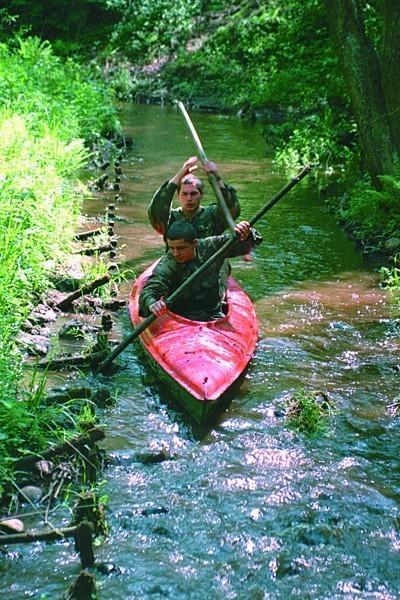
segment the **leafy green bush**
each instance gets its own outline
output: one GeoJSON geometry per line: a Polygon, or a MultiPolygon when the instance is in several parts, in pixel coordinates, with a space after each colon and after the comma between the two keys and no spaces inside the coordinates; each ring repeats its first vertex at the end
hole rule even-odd
{"type": "Polygon", "coordinates": [[[204,20],[204,26],[207,30],[198,49],[193,51],[181,48],[176,61],[171,62],[164,74],[165,81],[175,87],[175,93],[190,80],[193,84],[193,95],[206,96],[210,87],[231,106],[239,107],[248,101],[255,108],[268,106],[293,107],[304,111],[318,107],[321,100],[345,97],[343,84],[328,33],[324,5],[318,0],[311,0],[304,4],[291,0],[284,2],[276,0],[267,4],[245,3],[231,15],[227,2],[221,18],[222,23],[212,31],[208,21],[204,20]]]}
{"type": "Polygon", "coordinates": [[[110,40],[110,48],[115,51],[123,52],[126,57],[138,64],[145,64],[161,54],[174,52],[183,45],[193,31],[194,24],[190,18],[199,13],[200,0],[193,0],[189,3],[184,0],[176,0],[172,2],[168,0],[132,0],[128,2],[124,0],[107,0],[107,6],[120,15],[119,22],[115,27],[110,40]]]}
{"type": "Polygon", "coordinates": [[[23,118],[17,114],[9,118],[0,114],[0,149],[2,172],[3,176],[0,182],[0,235],[5,236],[2,246],[7,248],[8,252],[1,263],[5,269],[5,258],[16,266],[7,272],[15,273],[16,281],[24,281],[25,299],[30,292],[39,292],[43,287],[46,261],[59,259],[68,247],[78,208],[78,193],[74,189],[71,178],[83,164],[86,156],[82,140],[75,140],[67,144],[49,133],[38,139],[33,132],[29,132],[23,118]]]}
{"type": "Polygon", "coordinates": [[[380,272],[382,279],[383,285],[389,290],[395,299],[396,303],[400,305],[400,269],[398,265],[400,264],[400,256],[398,253],[394,258],[392,266],[388,267],[381,267],[380,272]]]}
{"type": "Polygon", "coordinates": [[[77,418],[68,406],[56,405],[47,406],[43,390],[44,380],[43,376],[38,386],[32,379],[30,391],[22,391],[19,380],[22,375],[21,369],[4,369],[3,363],[4,359],[3,354],[0,358],[0,374],[7,377],[4,381],[9,395],[3,392],[0,397],[0,498],[6,485],[12,482],[15,459],[25,454],[38,453],[49,446],[49,442],[60,443],[67,437],[72,437],[77,423],[77,418]]]}
{"type": "Polygon", "coordinates": [[[34,0],[7,0],[7,9],[0,10],[0,24],[4,24],[0,31],[0,41],[7,35],[11,38],[18,31],[28,31],[30,35],[37,36],[51,41],[52,46],[57,54],[65,57],[73,54],[86,55],[90,53],[99,46],[106,44],[113,27],[118,20],[118,15],[107,9],[106,0],[34,0]]]}
{"type": "MultiPolygon", "coordinates": [[[[329,106],[324,106],[319,114],[315,113],[298,119],[297,123],[285,123],[283,127],[277,127],[272,133],[276,142],[276,149],[275,158],[277,163],[287,171],[292,171],[305,164],[317,164],[327,174],[345,172],[354,158],[355,150],[342,142],[340,132],[345,130],[349,123],[335,123],[333,112],[329,106]],[[283,128],[285,135],[279,135],[283,128]],[[280,136],[281,141],[277,141],[280,136]]],[[[354,123],[348,133],[350,137],[357,130],[354,123]]],[[[271,128],[266,127],[265,132],[271,132],[271,128]]]]}
{"type": "Polygon", "coordinates": [[[19,39],[16,48],[12,51],[6,44],[0,44],[0,104],[13,113],[25,115],[29,123],[29,128],[38,135],[42,135],[48,131],[57,130],[57,137],[65,141],[77,138],[83,138],[89,141],[96,137],[99,133],[106,134],[115,130],[117,126],[116,114],[109,91],[103,82],[87,69],[70,59],[63,63],[60,58],[54,55],[51,45],[36,38],[19,39]]]}
{"type": "Polygon", "coordinates": [[[71,178],[86,157],[82,141],[73,141],[67,144],[49,134],[43,138],[39,138],[27,129],[24,119],[19,115],[12,116],[0,115],[0,162],[2,175],[0,181],[0,374],[2,384],[0,392],[0,482],[12,467],[12,457],[18,455],[22,449],[33,451],[41,447],[49,437],[54,437],[51,424],[54,414],[41,408],[39,398],[32,404],[32,394],[23,391],[21,387],[21,358],[15,343],[17,333],[35,298],[48,284],[48,275],[51,265],[62,258],[69,247],[80,199],[72,184],[71,178]]]}
{"type": "Polygon", "coordinates": [[[368,178],[355,184],[350,192],[343,201],[339,214],[341,218],[349,224],[357,238],[366,246],[371,245],[374,249],[381,249],[385,241],[392,236],[397,235],[400,228],[400,173],[396,176],[381,176],[382,191],[374,190],[368,178]]]}

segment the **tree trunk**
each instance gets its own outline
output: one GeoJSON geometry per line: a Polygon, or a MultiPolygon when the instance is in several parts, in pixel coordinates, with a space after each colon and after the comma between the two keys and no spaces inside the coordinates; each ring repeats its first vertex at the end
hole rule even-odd
{"type": "MultiPolygon", "coordinates": [[[[361,9],[358,0],[325,0],[331,33],[337,50],[358,128],[361,149],[366,168],[370,174],[376,186],[379,186],[378,174],[393,173],[395,153],[396,153],[388,121],[386,108],[382,90],[380,69],[377,54],[365,33],[361,9]]],[[[397,0],[391,0],[393,5],[397,0]]]]}
{"type": "Polygon", "coordinates": [[[383,24],[381,55],[382,84],[389,124],[393,141],[395,145],[398,155],[400,155],[400,4],[399,0],[382,0],[383,24]]]}

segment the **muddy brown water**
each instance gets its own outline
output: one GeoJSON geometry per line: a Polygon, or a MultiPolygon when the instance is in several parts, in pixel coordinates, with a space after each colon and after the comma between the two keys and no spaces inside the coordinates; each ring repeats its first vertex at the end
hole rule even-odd
{"type": "MultiPolygon", "coordinates": [[[[239,258],[232,261],[234,274],[255,301],[261,336],[246,378],[226,411],[208,431],[199,432],[171,402],[132,345],[119,360],[122,368],[109,378],[101,377],[117,396],[116,406],[103,414],[108,436],[103,446],[110,458],[102,491],[108,495],[109,539],[95,549],[97,560],[116,567],[110,575],[97,574],[100,599],[180,598],[189,599],[348,599],[359,598],[394,599],[400,597],[399,557],[400,551],[399,512],[400,489],[399,452],[399,420],[387,408],[399,395],[399,320],[385,291],[379,288],[377,274],[340,229],[326,207],[305,181],[275,206],[258,225],[265,239],[250,264],[239,258]],[[327,393],[336,407],[324,434],[312,437],[296,434],[282,417],[285,400],[300,389],[318,389],[327,393]],[[169,459],[157,464],[143,464],[141,457],[163,451],[169,459]]],[[[133,150],[122,163],[122,201],[118,204],[116,228],[120,242],[119,259],[136,274],[163,251],[162,241],[147,223],[146,208],[152,192],[195,151],[182,119],[173,108],[127,105],[121,109],[125,132],[136,140],[133,150]]],[[[208,156],[217,162],[226,180],[236,186],[241,200],[243,218],[249,217],[286,182],[265,152],[260,126],[227,117],[191,112],[208,156]]],[[[2,598],[60,598],[78,572],[78,559],[70,542],[10,548],[10,555],[2,561],[2,598]]],[[[83,211],[91,217],[102,211],[115,195],[112,191],[86,203],[83,211]]],[[[115,335],[128,334],[131,326],[124,310],[118,317],[115,335]]],[[[207,190],[206,202],[212,199],[212,190],[207,190]]]]}

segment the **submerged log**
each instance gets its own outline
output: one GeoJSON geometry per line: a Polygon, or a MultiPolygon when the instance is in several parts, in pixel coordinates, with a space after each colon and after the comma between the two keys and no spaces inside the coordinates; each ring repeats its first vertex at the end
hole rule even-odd
{"type": "Polygon", "coordinates": [[[112,248],[111,244],[104,244],[104,245],[92,248],[85,248],[81,249],[77,252],[78,254],[90,256],[99,253],[107,252],[111,250],[112,250],[112,248]]]}
{"type": "Polygon", "coordinates": [[[50,531],[20,533],[18,534],[0,535],[0,545],[22,544],[40,541],[55,541],[76,536],[78,530],[78,526],[74,526],[62,529],[54,529],[50,531]]]}
{"type": "Polygon", "coordinates": [[[58,403],[61,404],[68,402],[73,399],[86,399],[91,398],[92,394],[91,388],[83,387],[73,387],[69,388],[55,388],[50,391],[47,395],[45,401],[49,405],[58,403]]]}
{"type": "Polygon", "coordinates": [[[104,408],[113,404],[114,400],[110,393],[109,387],[104,385],[97,385],[93,388],[83,387],[68,387],[54,388],[49,391],[45,399],[46,405],[59,404],[67,403],[74,399],[89,399],[100,408],[104,408]]]}
{"type": "Polygon", "coordinates": [[[83,435],[72,439],[50,450],[44,451],[40,454],[26,456],[16,461],[15,466],[16,470],[28,470],[34,468],[36,463],[41,460],[47,460],[59,455],[71,455],[77,453],[81,453],[87,447],[92,447],[97,442],[105,438],[105,433],[103,429],[97,428],[93,428],[83,435]]]}
{"type": "Polygon", "coordinates": [[[84,295],[89,294],[94,290],[110,281],[111,275],[108,273],[103,276],[88,284],[81,286],[79,289],[72,293],[57,304],[56,307],[60,310],[64,310],[71,306],[72,302],[77,299],[84,295]]]}
{"type": "Polygon", "coordinates": [[[97,365],[104,359],[108,352],[106,351],[93,352],[89,354],[81,355],[83,354],[77,354],[69,356],[62,356],[58,358],[46,360],[41,360],[35,365],[49,370],[58,370],[70,367],[77,367],[90,368],[97,365]]]}
{"type": "Polygon", "coordinates": [[[70,587],[66,594],[63,596],[63,600],[87,600],[89,599],[94,600],[98,597],[97,595],[95,579],[94,574],[87,569],[83,569],[79,574],[76,580],[70,587]]]}
{"type": "Polygon", "coordinates": [[[127,301],[123,299],[113,299],[109,301],[103,301],[103,308],[108,310],[115,311],[116,311],[122,308],[126,305],[127,301]]]}

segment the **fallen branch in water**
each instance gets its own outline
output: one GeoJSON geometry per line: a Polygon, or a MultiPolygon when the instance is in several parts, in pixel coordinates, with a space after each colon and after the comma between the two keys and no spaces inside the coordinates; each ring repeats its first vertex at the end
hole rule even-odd
{"type": "Polygon", "coordinates": [[[47,460],[59,455],[81,453],[86,447],[90,447],[105,437],[105,433],[103,429],[97,428],[93,428],[83,435],[72,439],[50,450],[44,451],[40,454],[26,456],[16,461],[15,466],[16,469],[25,470],[34,468],[36,463],[41,460],[47,460]]]}
{"type": "Polygon", "coordinates": [[[54,541],[72,537],[75,538],[75,545],[80,555],[82,568],[92,567],[94,563],[94,558],[92,540],[92,536],[94,529],[93,523],[83,521],[79,525],[62,529],[56,529],[52,531],[20,534],[0,535],[0,545],[22,544],[40,541],[54,541]]]}
{"type": "Polygon", "coordinates": [[[67,367],[85,367],[90,368],[97,365],[104,359],[107,354],[107,351],[103,351],[99,352],[95,352],[90,354],[83,354],[68,356],[60,356],[62,357],[46,360],[42,360],[34,365],[49,370],[58,370],[67,367]]]}
{"type": "Polygon", "coordinates": [[[114,247],[111,243],[107,243],[107,244],[92,248],[86,248],[80,249],[77,253],[77,254],[89,256],[94,255],[99,253],[108,252],[114,249],[114,247]]]}
{"type": "Polygon", "coordinates": [[[56,306],[60,310],[64,310],[70,307],[73,301],[85,295],[90,293],[99,287],[109,282],[112,276],[108,273],[100,278],[88,284],[84,285],[80,288],[59,302],[56,306]]]}
{"type": "Polygon", "coordinates": [[[105,229],[104,227],[100,227],[98,228],[80,232],[75,234],[75,239],[80,241],[88,239],[91,237],[105,233],[105,229]]]}
{"type": "Polygon", "coordinates": [[[79,527],[75,526],[62,529],[43,532],[35,532],[37,533],[30,532],[18,534],[10,534],[0,535],[0,544],[3,545],[24,543],[30,543],[38,541],[53,541],[67,538],[74,537],[79,527]]]}

